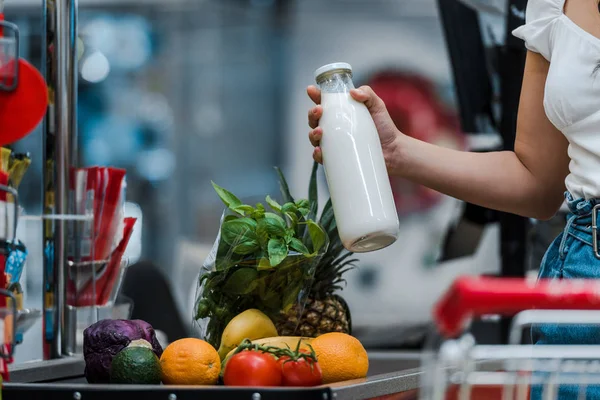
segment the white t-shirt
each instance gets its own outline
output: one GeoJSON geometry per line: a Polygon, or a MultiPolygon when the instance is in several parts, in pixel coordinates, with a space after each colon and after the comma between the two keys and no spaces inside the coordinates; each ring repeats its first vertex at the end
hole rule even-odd
{"type": "MultiPolygon", "coordinates": [[[[540,54],[551,62],[544,97],[544,108],[549,119],[565,136],[569,142],[568,154],[571,160],[569,167],[570,172],[565,181],[567,189],[577,198],[600,198],[600,70],[595,70],[600,61],[600,39],[583,29],[563,13],[565,0],[529,0],[526,12],[526,24],[513,31],[515,36],[524,40],[527,49],[540,54]]],[[[552,154],[540,156],[551,158],[552,154]]]]}

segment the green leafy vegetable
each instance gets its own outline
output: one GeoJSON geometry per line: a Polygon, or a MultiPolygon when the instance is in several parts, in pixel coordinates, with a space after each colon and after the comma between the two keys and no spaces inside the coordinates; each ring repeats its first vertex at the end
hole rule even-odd
{"type": "Polygon", "coordinates": [[[251,206],[241,204],[243,205],[235,206],[232,210],[238,213],[242,215],[251,214],[256,210],[251,206]]]}
{"type": "Polygon", "coordinates": [[[256,280],[258,276],[258,271],[253,268],[242,268],[235,271],[229,278],[226,282],[223,287],[223,291],[230,294],[240,295],[247,294],[251,292],[255,289],[258,284],[256,280]]]}
{"type": "Polygon", "coordinates": [[[264,257],[262,257],[259,262],[258,266],[258,270],[264,270],[271,269],[272,267],[270,263],[268,258],[264,257]]]}
{"type": "Polygon", "coordinates": [[[281,212],[283,207],[269,196],[266,196],[266,201],[269,206],[274,210],[278,212],[281,212]]]}
{"type": "Polygon", "coordinates": [[[286,243],[281,239],[277,239],[273,238],[269,240],[268,247],[269,261],[272,267],[279,265],[287,256],[288,250],[286,243]]]}
{"type": "Polygon", "coordinates": [[[328,244],[324,229],[309,215],[314,205],[309,200],[303,199],[294,200],[281,171],[277,168],[283,204],[266,195],[264,204],[258,203],[253,206],[244,203],[236,196],[213,182],[214,189],[229,211],[223,218],[213,270],[204,272],[200,279],[201,290],[196,311],[197,318],[207,319],[205,339],[218,348],[224,327],[236,315],[249,308],[257,308],[273,317],[293,306],[305,285],[311,281],[314,271],[315,256],[322,256],[322,251],[328,244]],[[266,205],[271,211],[266,211],[266,205]]]}
{"type": "Polygon", "coordinates": [[[243,243],[254,241],[259,241],[256,232],[257,222],[250,218],[240,218],[223,222],[221,229],[221,234],[224,241],[231,246],[236,246],[243,243]]]}
{"type": "Polygon", "coordinates": [[[213,187],[217,193],[220,198],[227,207],[233,210],[236,206],[237,207],[243,204],[235,195],[211,181],[213,187]]]}
{"type": "Polygon", "coordinates": [[[327,234],[318,224],[311,220],[307,221],[308,227],[308,231],[312,242],[313,248],[313,252],[316,253],[320,251],[326,243],[327,239],[327,234]]]}
{"type": "Polygon", "coordinates": [[[310,255],[310,251],[308,249],[299,239],[295,238],[291,238],[289,244],[291,248],[303,254],[308,256],[310,255]]]}

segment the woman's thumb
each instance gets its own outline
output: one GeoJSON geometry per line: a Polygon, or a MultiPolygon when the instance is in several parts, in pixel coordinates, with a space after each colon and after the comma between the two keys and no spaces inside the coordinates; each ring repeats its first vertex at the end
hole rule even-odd
{"type": "Polygon", "coordinates": [[[379,99],[373,90],[368,86],[362,86],[357,89],[353,89],[350,93],[353,98],[357,101],[364,103],[368,109],[372,110],[374,108],[379,104],[378,101],[379,99]]]}

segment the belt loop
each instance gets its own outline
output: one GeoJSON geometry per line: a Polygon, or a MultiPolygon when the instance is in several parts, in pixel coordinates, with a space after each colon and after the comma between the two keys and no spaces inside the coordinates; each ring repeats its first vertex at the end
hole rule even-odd
{"type": "Polygon", "coordinates": [[[559,247],[559,255],[561,259],[564,259],[566,255],[566,251],[568,250],[567,243],[567,241],[569,237],[569,233],[572,225],[577,218],[578,218],[577,215],[571,215],[567,220],[566,226],[565,226],[562,237],[559,247]]]}
{"type": "Polygon", "coordinates": [[[598,243],[598,234],[597,229],[598,231],[597,221],[598,211],[600,208],[600,204],[596,204],[593,208],[592,213],[592,237],[594,254],[598,260],[599,258],[600,260],[600,253],[598,243]]]}

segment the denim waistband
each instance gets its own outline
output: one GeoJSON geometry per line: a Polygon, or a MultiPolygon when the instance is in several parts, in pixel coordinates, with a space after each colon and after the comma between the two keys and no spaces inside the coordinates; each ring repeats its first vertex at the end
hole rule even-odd
{"type": "Polygon", "coordinates": [[[570,192],[566,191],[565,194],[565,198],[570,211],[565,228],[565,234],[571,234],[592,247],[592,212],[594,207],[600,203],[600,199],[585,199],[581,198],[575,199],[570,192]]]}

